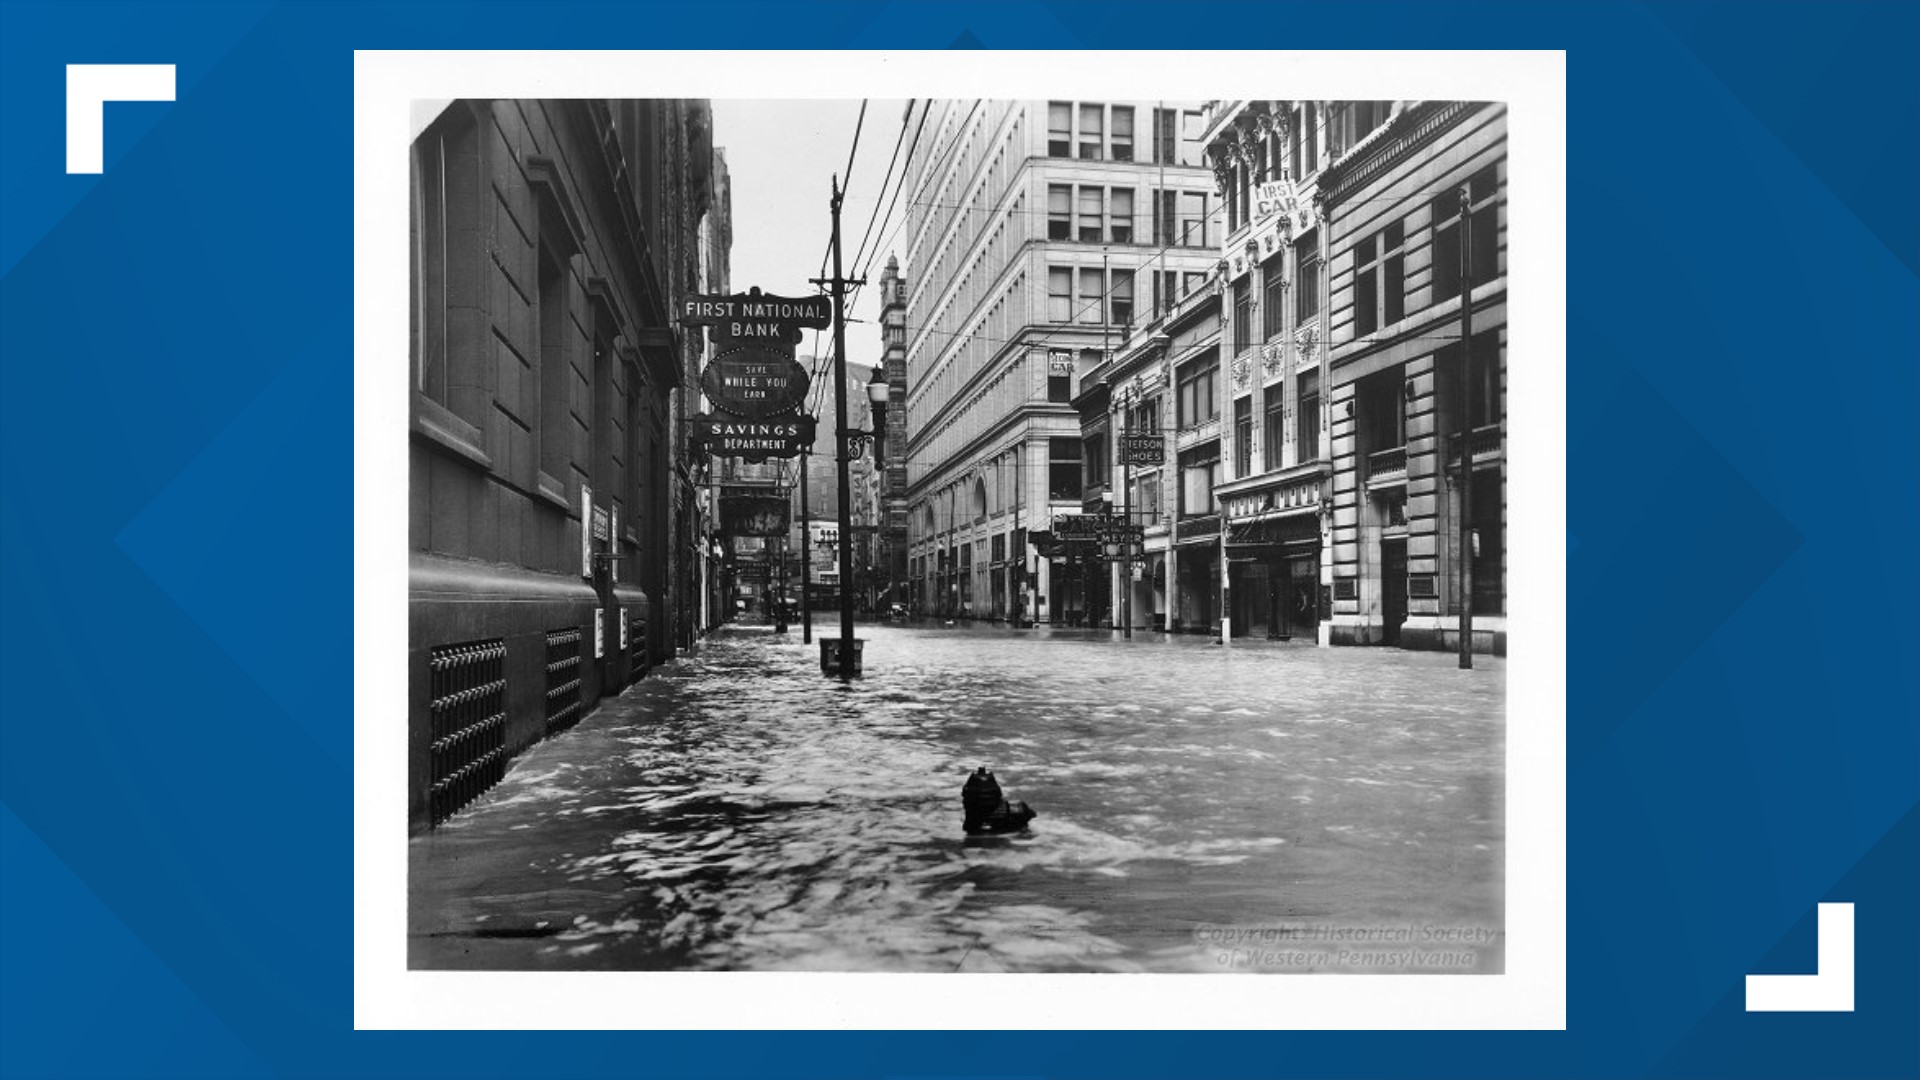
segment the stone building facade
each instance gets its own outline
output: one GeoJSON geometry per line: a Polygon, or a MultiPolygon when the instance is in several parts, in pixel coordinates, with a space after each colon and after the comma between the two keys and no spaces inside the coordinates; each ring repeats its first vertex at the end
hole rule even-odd
{"type": "Polygon", "coordinates": [[[1357,103],[1366,120],[1319,180],[1330,240],[1329,373],[1332,463],[1331,638],[1339,644],[1395,644],[1409,648],[1457,649],[1462,599],[1458,566],[1463,534],[1473,565],[1474,650],[1504,652],[1506,580],[1506,109],[1500,104],[1425,101],[1357,103]],[[1471,506],[1462,508],[1462,450],[1472,461],[1471,506]],[[1471,303],[1471,348],[1463,356],[1460,315],[1464,303],[1471,303]]]}
{"type": "Polygon", "coordinates": [[[1087,447],[1073,403],[1083,380],[1146,312],[1165,308],[1190,274],[1203,278],[1217,258],[1219,206],[1200,156],[1203,113],[1198,105],[1158,102],[1004,101],[930,101],[925,131],[907,165],[905,348],[906,489],[911,607],[922,614],[1067,623],[1086,621],[1087,569],[1053,538],[1054,519],[1085,512],[1089,485],[1112,494],[1101,471],[1088,469],[1087,447]]]}
{"type": "Polygon", "coordinates": [[[496,781],[510,758],[528,744],[573,724],[603,696],[617,692],[684,641],[698,603],[695,496],[681,448],[682,388],[699,361],[700,343],[674,328],[675,305],[700,280],[702,220],[715,213],[710,115],[704,101],[455,101],[422,130],[412,145],[412,330],[410,343],[409,826],[425,830],[496,781]]]}

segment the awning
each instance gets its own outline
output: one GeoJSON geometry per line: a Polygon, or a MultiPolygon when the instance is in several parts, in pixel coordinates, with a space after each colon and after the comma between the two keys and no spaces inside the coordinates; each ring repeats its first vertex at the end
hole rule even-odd
{"type": "Polygon", "coordinates": [[[1318,510],[1228,523],[1227,545],[1229,549],[1261,547],[1299,549],[1317,548],[1321,538],[1318,510]]]}

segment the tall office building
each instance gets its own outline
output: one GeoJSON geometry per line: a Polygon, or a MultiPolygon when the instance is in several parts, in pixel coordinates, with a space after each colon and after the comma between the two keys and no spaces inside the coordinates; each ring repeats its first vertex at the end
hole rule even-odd
{"type": "Polygon", "coordinates": [[[930,101],[924,131],[908,161],[905,276],[906,494],[912,605],[921,613],[1073,623],[1087,617],[1086,583],[1072,552],[1053,533],[1056,518],[1086,512],[1090,487],[1105,502],[1108,442],[1084,438],[1072,403],[1082,383],[1131,332],[1206,278],[1219,258],[1221,212],[1212,174],[1202,165],[1203,110],[1194,102],[930,101]]]}

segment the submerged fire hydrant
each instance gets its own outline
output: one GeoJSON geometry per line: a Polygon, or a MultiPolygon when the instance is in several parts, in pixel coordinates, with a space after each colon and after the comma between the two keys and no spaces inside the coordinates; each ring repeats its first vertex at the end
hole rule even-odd
{"type": "Polygon", "coordinates": [[[982,765],[966,782],[963,788],[962,799],[965,814],[963,828],[968,835],[1012,832],[1024,829],[1037,814],[1024,802],[1010,803],[1005,799],[993,774],[982,765]]]}

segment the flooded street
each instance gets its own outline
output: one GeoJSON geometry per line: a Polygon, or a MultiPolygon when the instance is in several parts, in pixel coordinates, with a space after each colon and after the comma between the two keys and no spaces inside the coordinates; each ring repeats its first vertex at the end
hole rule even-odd
{"type": "Polygon", "coordinates": [[[499,786],[410,848],[410,961],[414,967],[953,971],[1502,970],[1504,660],[1481,656],[1463,673],[1451,654],[1258,642],[1225,649],[1200,638],[1117,640],[1105,632],[866,626],[866,677],[849,683],[823,677],[797,626],[782,638],[753,628],[725,629],[564,733],[525,751],[499,786]],[[1023,835],[969,838],[961,832],[960,786],[976,766],[990,766],[1010,799],[1028,801],[1040,815],[1023,835]]]}

